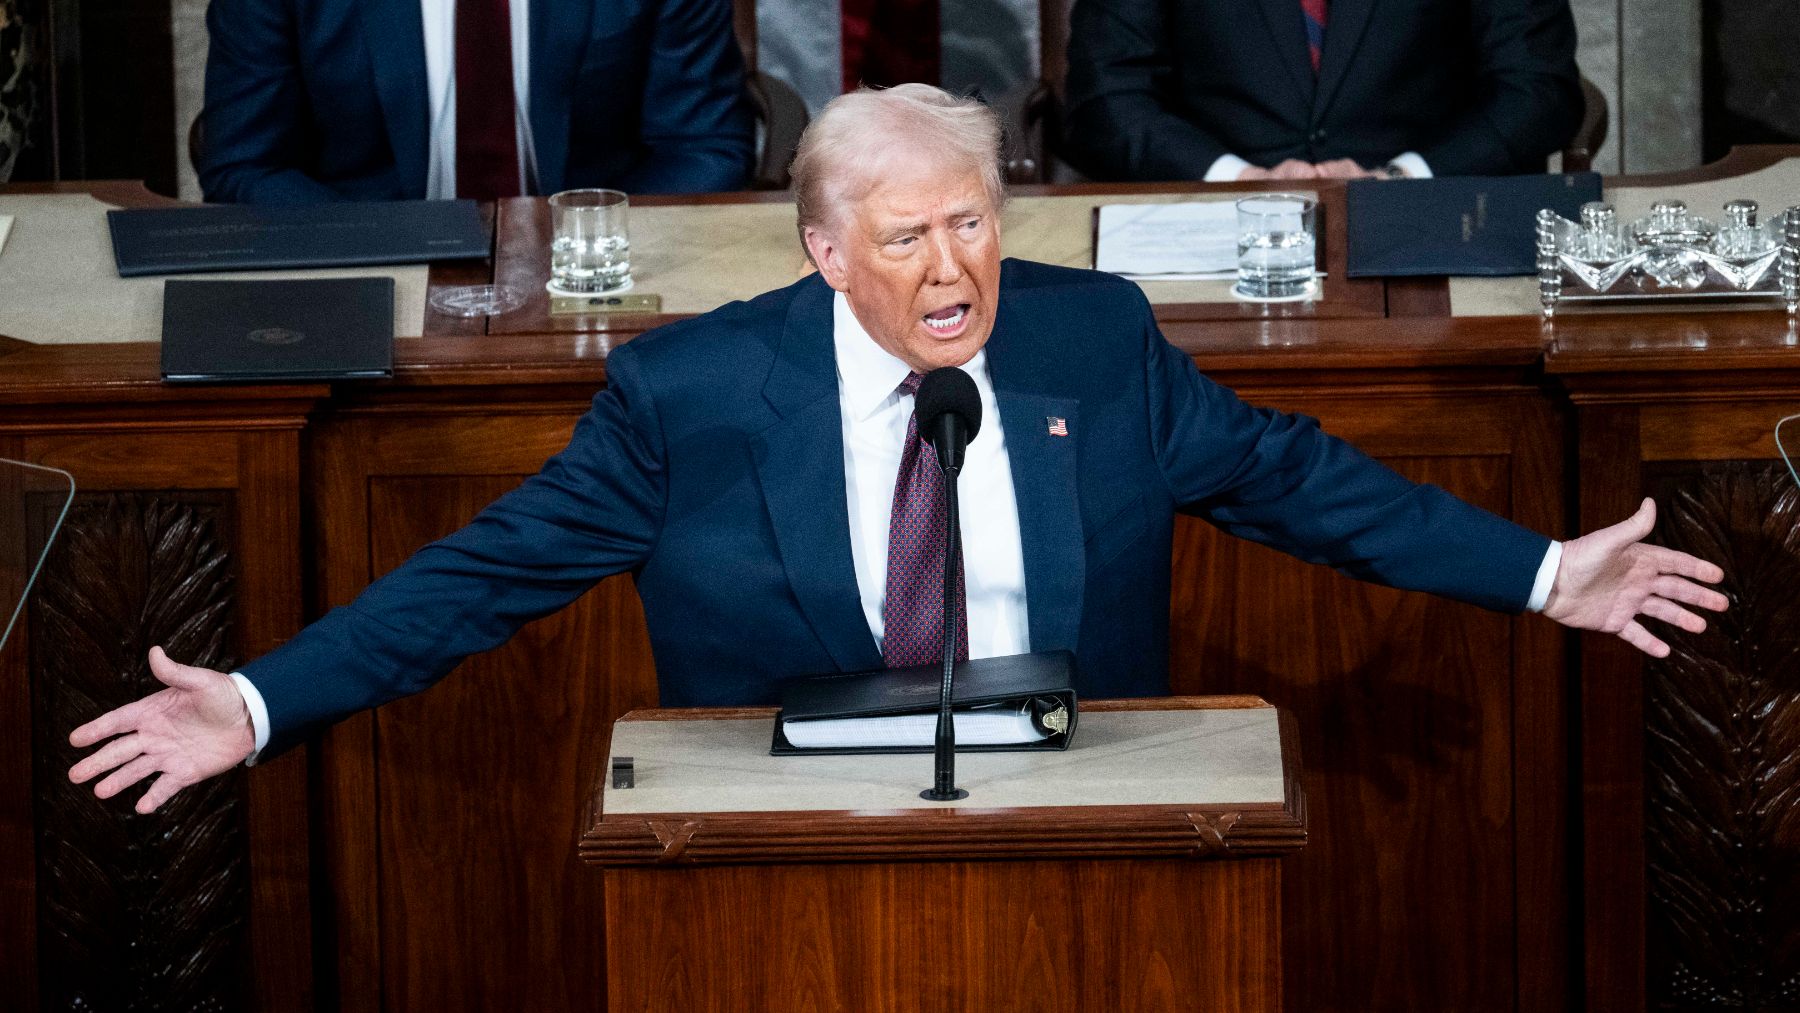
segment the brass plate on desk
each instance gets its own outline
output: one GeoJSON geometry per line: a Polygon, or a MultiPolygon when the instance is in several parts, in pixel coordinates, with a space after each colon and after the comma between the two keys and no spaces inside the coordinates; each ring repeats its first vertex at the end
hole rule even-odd
{"type": "Polygon", "coordinates": [[[551,295],[549,312],[552,316],[609,314],[614,313],[660,313],[662,301],[660,295],[651,293],[627,293],[617,294],[596,293],[580,295],[551,295]]]}

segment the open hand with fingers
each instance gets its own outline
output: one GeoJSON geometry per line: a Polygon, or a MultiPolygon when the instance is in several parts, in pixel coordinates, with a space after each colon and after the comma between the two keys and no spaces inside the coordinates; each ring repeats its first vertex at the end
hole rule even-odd
{"type": "Polygon", "coordinates": [[[152,774],[160,774],[135,806],[137,813],[151,813],[179,790],[223,772],[243,761],[254,750],[255,736],[243,697],[226,673],[175,663],[157,646],[149,651],[150,671],[167,688],[109,712],[71,732],[70,744],[81,749],[107,740],[103,746],[73,766],[68,774],[74,783],[83,783],[106,771],[112,772],[95,786],[96,796],[108,799],[152,774]]]}
{"type": "Polygon", "coordinates": [[[1724,575],[1720,567],[1683,552],[1642,543],[1654,527],[1656,516],[1655,502],[1647,498],[1631,518],[1565,543],[1555,580],[1542,613],[1569,627],[1615,634],[1652,657],[1666,657],[1671,649],[1638,620],[1645,615],[1695,634],[1705,631],[1707,621],[1683,605],[1721,612],[1728,606],[1726,596],[1697,582],[1718,583],[1724,575]]]}

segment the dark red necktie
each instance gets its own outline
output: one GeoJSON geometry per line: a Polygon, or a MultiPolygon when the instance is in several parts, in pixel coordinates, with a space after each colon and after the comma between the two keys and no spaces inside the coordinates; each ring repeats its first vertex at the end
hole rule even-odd
{"type": "Polygon", "coordinates": [[[1327,18],[1327,0],[1300,0],[1302,9],[1311,66],[1316,75],[1320,68],[1323,39],[1327,18]]]}
{"type": "MultiPolygon", "coordinates": [[[[947,522],[943,475],[928,444],[919,437],[916,411],[909,420],[895,488],[890,524],[885,601],[883,608],[883,661],[890,668],[929,664],[943,660],[944,570],[947,522]]],[[[957,660],[968,660],[965,588],[959,551],[955,592],[957,660]]],[[[915,395],[923,376],[914,372],[899,387],[902,392],[915,395]]]]}
{"type": "Polygon", "coordinates": [[[510,18],[510,0],[456,0],[455,49],[456,100],[456,193],[458,197],[485,200],[521,195],[520,170],[516,134],[510,18]]]}

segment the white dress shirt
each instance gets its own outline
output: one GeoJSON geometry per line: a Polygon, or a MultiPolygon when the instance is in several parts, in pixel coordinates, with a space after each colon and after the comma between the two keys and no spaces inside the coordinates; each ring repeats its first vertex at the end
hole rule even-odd
{"type": "MultiPolygon", "coordinates": [[[[914,398],[897,390],[912,368],[872,341],[841,292],[834,301],[834,335],[845,460],[845,479],[852,555],[863,612],[879,646],[883,638],[889,530],[894,492],[914,398]]],[[[983,350],[963,368],[974,381],[982,402],[982,422],[975,439],[970,443],[958,486],[963,547],[969,652],[972,659],[1025,653],[1030,650],[1024,570],[1018,515],[1004,433],[983,350]]]]}
{"type": "MultiPolygon", "coordinates": [[[[426,195],[429,200],[456,198],[456,157],[455,0],[422,0],[423,38],[428,89],[429,145],[426,195]]],[[[510,0],[510,26],[517,149],[522,194],[536,193],[536,168],[529,116],[529,0],[510,0]]]]}
{"type": "MultiPolygon", "coordinates": [[[[883,637],[888,537],[893,495],[914,398],[897,389],[912,369],[872,341],[841,293],[834,300],[834,339],[839,391],[850,543],[861,605],[878,647],[883,637]]],[[[970,659],[1026,653],[1030,650],[1026,589],[1017,506],[997,403],[983,349],[964,368],[974,381],[982,403],[983,420],[976,438],[969,445],[959,487],[970,659]]],[[[266,704],[254,684],[237,672],[230,676],[244,697],[254,731],[255,748],[245,765],[253,765],[269,741],[270,729],[266,704]]],[[[1526,609],[1542,611],[1562,557],[1562,543],[1552,540],[1536,575],[1526,609]]]]}

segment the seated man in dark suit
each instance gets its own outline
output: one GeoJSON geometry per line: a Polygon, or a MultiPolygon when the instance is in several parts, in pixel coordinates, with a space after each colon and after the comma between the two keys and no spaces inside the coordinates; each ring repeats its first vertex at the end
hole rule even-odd
{"type": "Polygon", "coordinates": [[[1706,624],[1682,605],[1723,608],[1724,596],[1692,582],[1722,579],[1717,566],[1641,542],[1655,517],[1649,502],[1630,520],[1563,545],[1393,472],[1301,417],[1253,407],[1207,379],[1161,335],[1141,289],[1114,276],[1000,258],[999,124],[989,109],[923,84],[837,98],[810,127],[794,165],[799,231],[816,273],[783,289],[645,334],[610,353],[607,384],[561,454],[460,531],[434,544],[281,646],[231,675],[176,664],[154,649],[151,668],[170,688],[97,718],[71,735],[78,748],[113,739],[70,771],[78,782],[119,767],[95,788],[104,798],[161,771],[137,808],[147,813],[178,789],[359,710],[429,687],[470,654],[491,648],[613,573],[632,572],[646,612],[665,707],[771,703],[782,680],[801,674],[906,666],[941,654],[946,526],[935,455],[919,441],[912,397],[921,374],[948,365],[967,369],[985,408],[962,478],[962,593],[954,597],[971,658],[1067,648],[1075,654],[1084,698],[1166,694],[1172,528],[1178,511],[1364,579],[1613,632],[1655,655],[1669,650],[1636,620],[1643,613],[1697,632],[1706,624]]]}
{"type": "Polygon", "coordinates": [[[1064,153],[1075,167],[1099,179],[1228,181],[1241,179],[1542,173],[1546,158],[1572,138],[1584,111],[1568,0],[1296,0],[1078,0],[1071,15],[1064,153]]]}
{"type": "Polygon", "coordinates": [[[207,201],[297,204],[333,201],[460,197],[486,199],[583,187],[609,187],[634,192],[698,192],[737,189],[748,176],[754,129],[744,92],[742,60],[733,36],[731,0],[535,0],[513,4],[506,0],[212,0],[208,15],[210,43],[197,170],[207,201]]]}

